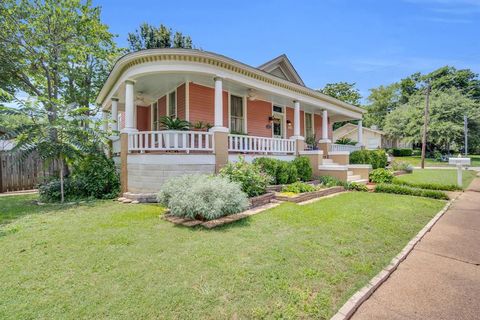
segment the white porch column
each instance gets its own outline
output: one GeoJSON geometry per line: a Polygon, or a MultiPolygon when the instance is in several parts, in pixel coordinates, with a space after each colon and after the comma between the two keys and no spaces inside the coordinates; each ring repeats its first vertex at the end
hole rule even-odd
{"type": "Polygon", "coordinates": [[[294,102],[294,135],[295,137],[299,137],[301,136],[300,129],[300,102],[296,100],[294,102]]]}
{"type": "Polygon", "coordinates": [[[228,128],[225,127],[223,123],[223,91],[222,78],[216,76],[214,79],[215,84],[214,93],[214,126],[209,130],[213,132],[216,131],[224,132],[228,133],[228,128]]]}
{"type": "Polygon", "coordinates": [[[139,131],[135,127],[135,104],[134,85],[134,81],[130,80],[126,80],[125,83],[125,128],[121,131],[126,133],[130,132],[134,132],[139,131]]]}
{"type": "MultiPolygon", "coordinates": [[[[111,113],[111,123],[112,121],[111,127],[112,131],[118,131],[118,98],[112,98],[111,113]]],[[[117,133],[113,133],[114,135],[117,133]]]]}
{"type": "Polygon", "coordinates": [[[363,127],[362,120],[359,120],[357,127],[358,132],[357,137],[358,142],[357,144],[358,146],[362,146],[363,144],[363,127]]]}
{"type": "Polygon", "coordinates": [[[322,117],[322,137],[321,142],[331,142],[328,136],[328,114],[327,110],[323,110],[322,117]]]}

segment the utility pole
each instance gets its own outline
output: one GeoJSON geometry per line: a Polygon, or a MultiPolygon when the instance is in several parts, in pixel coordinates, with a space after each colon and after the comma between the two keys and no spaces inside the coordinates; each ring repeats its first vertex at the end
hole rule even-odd
{"type": "Polygon", "coordinates": [[[427,82],[426,93],[425,101],[424,120],[424,124],[422,140],[422,144],[421,163],[421,168],[424,169],[425,165],[426,148],[427,138],[427,133],[429,117],[429,103],[430,89],[430,84],[431,83],[427,82]]]}
{"type": "Polygon", "coordinates": [[[465,138],[464,153],[466,157],[468,153],[468,120],[467,115],[464,115],[464,140],[465,138]]]}

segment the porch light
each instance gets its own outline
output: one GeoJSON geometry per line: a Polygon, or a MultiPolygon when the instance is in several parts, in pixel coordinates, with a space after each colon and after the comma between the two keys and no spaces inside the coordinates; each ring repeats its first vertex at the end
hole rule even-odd
{"type": "Polygon", "coordinates": [[[286,120],[287,127],[290,129],[292,128],[292,122],[290,120],[286,120]]]}
{"type": "Polygon", "coordinates": [[[272,116],[268,116],[270,117],[268,119],[270,123],[271,123],[276,119],[272,116]]]}

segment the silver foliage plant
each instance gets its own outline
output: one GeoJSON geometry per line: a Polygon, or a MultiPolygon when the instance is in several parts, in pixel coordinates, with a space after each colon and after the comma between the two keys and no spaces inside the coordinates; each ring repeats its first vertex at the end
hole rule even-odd
{"type": "Polygon", "coordinates": [[[240,212],[246,209],[249,204],[247,196],[242,190],[240,184],[228,180],[230,179],[217,176],[199,175],[184,175],[184,176],[172,178],[165,183],[158,194],[158,199],[160,203],[169,208],[172,215],[188,218],[200,218],[210,220],[240,212]]]}

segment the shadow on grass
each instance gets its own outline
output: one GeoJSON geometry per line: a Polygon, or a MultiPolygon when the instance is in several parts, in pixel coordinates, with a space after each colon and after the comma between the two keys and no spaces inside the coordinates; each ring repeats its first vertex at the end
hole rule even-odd
{"type": "Polygon", "coordinates": [[[66,209],[82,206],[93,206],[95,201],[91,201],[80,204],[77,203],[73,204],[56,204],[58,203],[37,205],[38,195],[34,194],[30,194],[28,195],[18,195],[4,196],[0,197],[0,230],[0,236],[5,235],[8,231],[3,230],[5,226],[19,219],[30,215],[43,214],[60,211],[66,209]]]}

